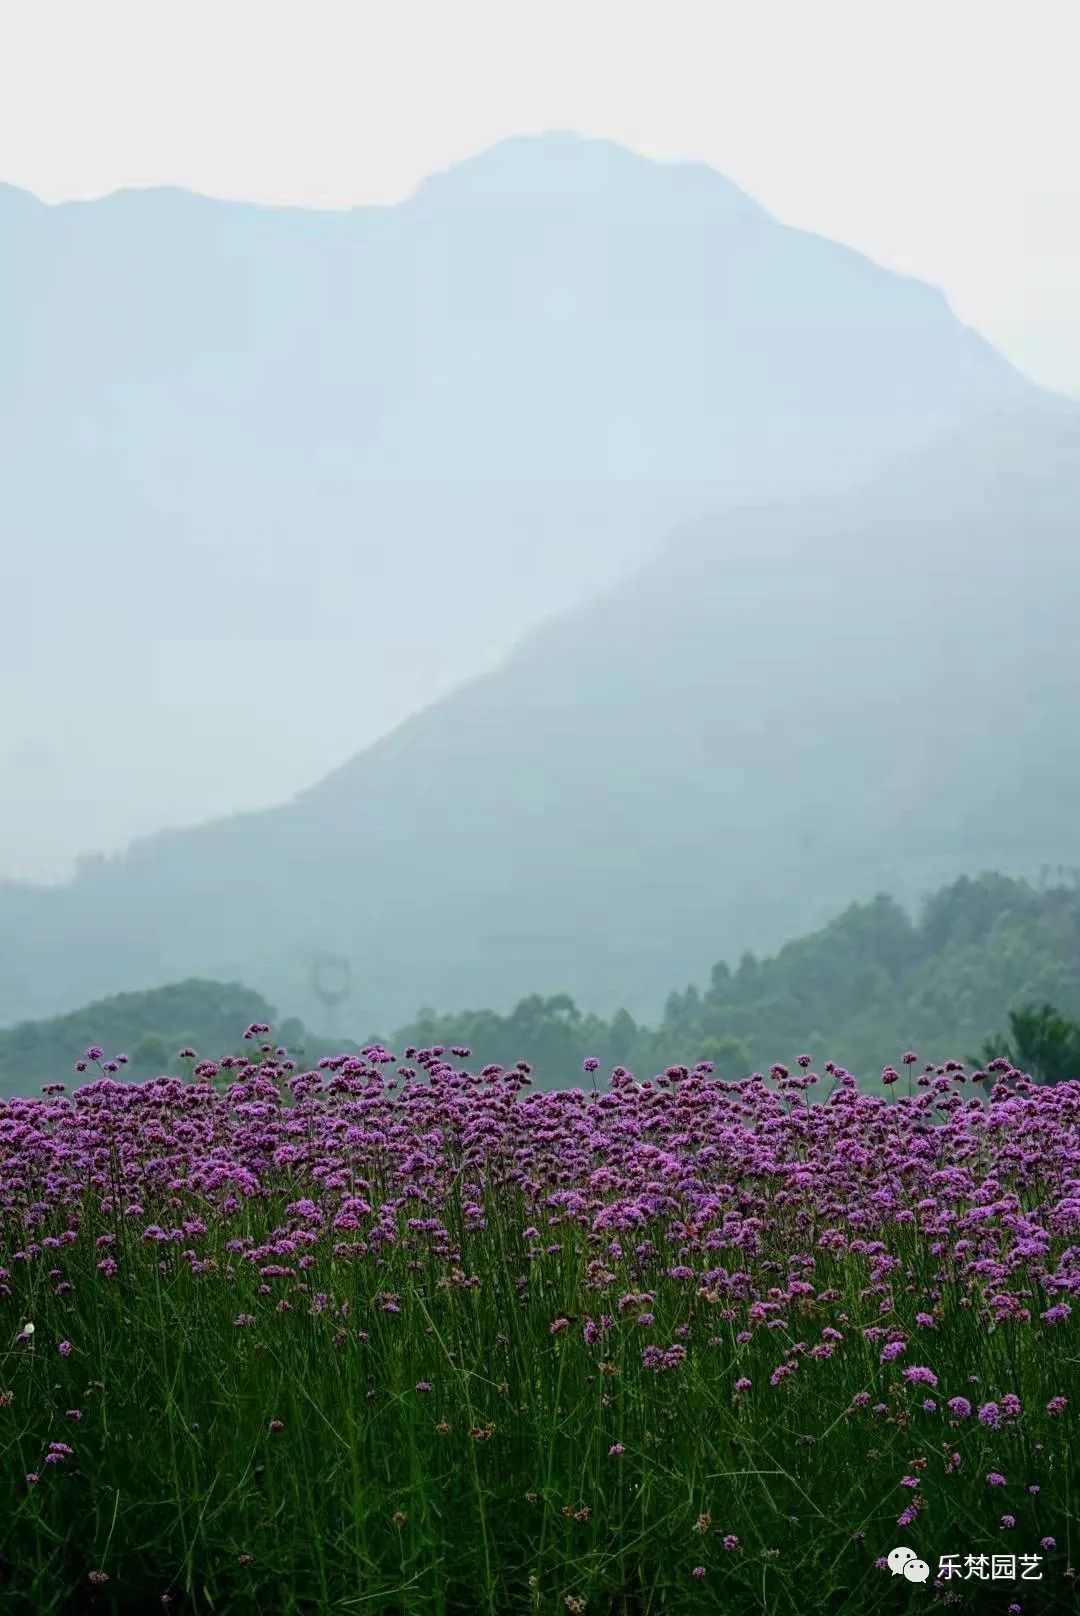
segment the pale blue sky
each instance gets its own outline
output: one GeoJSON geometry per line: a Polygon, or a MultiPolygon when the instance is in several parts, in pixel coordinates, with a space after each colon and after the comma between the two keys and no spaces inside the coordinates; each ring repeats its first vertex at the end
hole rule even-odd
{"type": "Polygon", "coordinates": [[[170,182],[210,194],[335,207],[402,197],[425,175],[513,133],[559,128],[612,137],[647,155],[700,158],[723,171],[782,218],[856,246],[881,262],[941,284],[955,309],[1037,380],[1080,395],[1080,103],[1075,91],[1080,15],[1076,0],[748,0],[741,2],[606,0],[385,0],[380,5],[333,0],[190,0],[175,6],[140,0],[8,0],[0,6],[0,176],[52,200],[96,195],[121,186],[170,182]]]}

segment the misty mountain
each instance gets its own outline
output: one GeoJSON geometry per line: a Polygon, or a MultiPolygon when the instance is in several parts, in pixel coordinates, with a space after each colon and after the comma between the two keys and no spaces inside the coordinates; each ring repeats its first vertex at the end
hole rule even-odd
{"type": "Polygon", "coordinates": [[[887,890],[905,905],[960,874],[992,868],[1022,876],[1045,864],[1076,865],[1080,801],[1080,645],[1074,627],[1080,575],[1080,410],[1052,404],[998,416],[898,459],[851,490],[745,507],[684,526],[652,560],[597,601],[541,624],[500,665],[414,717],[284,807],[145,839],[58,889],[0,888],[0,1020],[50,1014],[99,996],[198,975],[246,980],[290,1014],[320,1022],[309,971],[324,950],[350,960],[355,985],[349,1023],[398,1027],[422,1005],[508,1007],[525,993],[571,991],[579,1004],[654,1019],[670,983],[691,980],[704,960],[769,949],[825,922],[839,905],[887,890]]]}
{"type": "Polygon", "coordinates": [[[78,850],[118,847],[138,832],[283,798],[507,652],[522,630],[599,593],[639,564],[662,532],[703,509],[843,482],[990,409],[1019,407],[1039,392],[952,314],[941,293],[808,232],[788,228],[710,168],[641,159],[608,142],[557,135],[511,140],[428,180],[402,204],[329,212],[258,207],[155,188],[53,206],[0,186],[0,530],[8,611],[1,647],[0,870],[55,877],[78,850]]]}

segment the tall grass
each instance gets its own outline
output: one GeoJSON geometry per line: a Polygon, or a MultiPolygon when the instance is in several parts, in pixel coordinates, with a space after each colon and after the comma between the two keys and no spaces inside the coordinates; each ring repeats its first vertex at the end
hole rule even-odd
{"type": "Polygon", "coordinates": [[[617,1069],[609,1091],[524,1094],[527,1071],[471,1073],[431,1050],[391,1074],[382,1049],[299,1076],[266,1048],[250,1062],[136,1086],[100,1078],[74,1094],[0,1103],[0,1606],[3,1610],[480,1616],[508,1613],[861,1613],[933,1606],[1038,1612],[1072,1608],[1078,1514],[1068,1426],[1077,1405],[1080,1345],[1068,1300],[1080,1283],[1080,1084],[1040,1090],[1013,1072],[975,1096],[957,1064],[924,1073],[909,1099],[860,1094],[841,1070],[826,1103],[806,1105],[810,1074],[725,1083],[703,1067],[641,1085],[617,1069]],[[1030,1576],[935,1579],[940,1556],[1038,1555],[1030,1576]],[[931,1583],[915,1586],[879,1562],[902,1543],[931,1564],[931,1583]]]}

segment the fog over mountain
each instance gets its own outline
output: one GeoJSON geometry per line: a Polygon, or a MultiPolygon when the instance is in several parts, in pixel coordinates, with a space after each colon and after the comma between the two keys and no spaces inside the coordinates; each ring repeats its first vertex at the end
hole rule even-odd
{"type": "MultiPolygon", "coordinates": [[[[137,834],[288,798],[359,751],[362,759],[290,809],[140,844],[107,871],[91,865],[70,888],[6,892],[2,1017],[50,1011],[185,970],[210,971],[232,946],[210,915],[281,904],[314,933],[325,901],[337,926],[402,927],[463,836],[483,839],[489,797],[518,805],[485,846],[486,874],[461,854],[463,943],[404,983],[390,951],[368,973],[380,1017],[492,981],[500,993],[536,967],[527,987],[571,980],[555,893],[567,881],[585,954],[589,895],[573,874],[586,804],[613,889],[652,883],[656,901],[683,877],[598,828],[667,791],[710,802],[733,734],[723,728],[711,753],[700,703],[680,687],[676,713],[652,671],[691,666],[648,594],[701,610],[740,598],[740,534],[783,532],[806,566],[803,600],[831,574],[810,557],[828,504],[753,516],[745,504],[849,483],[986,413],[1044,408],[1043,395],[952,314],[942,294],[810,233],[787,228],[720,175],[700,165],[654,163],[606,142],[554,135],[511,140],[428,181],[404,204],[339,213],[263,208],[157,188],[53,206],[0,186],[0,526],[6,620],[0,643],[0,870],[11,877],[60,878],[75,852],[117,848],[137,834]],[[707,576],[677,586],[669,569],[614,589],[680,522],[739,508],[712,525],[707,576]],[[580,620],[554,619],[492,677],[393,727],[509,653],[523,631],[599,597],[580,620]],[[706,750],[671,759],[665,786],[642,763],[673,745],[685,722],[706,750]],[[279,837],[289,869],[271,905],[264,854],[279,837]],[[533,915],[518,882],[543,870],[552,904],[533,915]],[[528,824],[558,807],[540,863],[531,856],[528,824]],[[489,949],[499,969],[485,979],[469,969],[489,949]],[[605,765],[588,728],[604,714],[605,765]],[[539,953],[514,953],[526,923],[539,953]],[[637,780],[598,798],[624,767],[637,780]],[[398,871],[380,837],[399,847],[409,869],[398,871]],[[391,878],[406,883],[391,921],[391,878]],[[186,898],[207,889],[200,920],[186,898]]],[[[888,481],[836,508],[868,544],[922,541],[877,502],[900,496],[888,481]]],[[[239,973],[291,1009],[305,941],[264,938],[267,978],[239,973]]],[[[797,638],[812,666],[845,630],[831,585],[797,638]]],[[[639,967],[665,985],[700,963],[690,938],[639,967]]],[[[744,708],[740,744],[770,768],[773,742],[751,738],[773,707],[744,708]]],[[[609,935],[613,956],[590,980],[602,996],[637,943],[609,935]]],[[[903,655],[912,658],[928,613],[913,599],[903,655]]],[[[981,633],[957,604],[953,656],[981,633]]],[[[695,872],[685,901],[714,913],[695,872]]],[[[762,678],[780,662],[755,639],[762,678]]],[[[902,491],[930,472],[912,460],[902,491]]],[[[950,529],[956,566],[972,560],[950,529]]],[[[723,818],[699,828],[725,841],[723,818]]]]}
{"type": "Polygon", "coordinates": [[[541,624],[495,670],[463,685],[283,807],[144,840],[61,889],[0,888],[0,1020],[59,1011],[104,994],[194,976],[245,978],[287,1012],[316,1017],[310,964],[322,949],[350,959],[356,986],[350,1020],[397,1026],[419,1006],[508,1005],[525,992],[570,989],[583,1006],[655,1016],[664,990],[746,947],[766,949],[825,920],[840,905],[885,889],[906,903],[964,871],[1032,872],[1042,863],[1075,863],[1080,805],[1080,648],[1074,620],[1080,573],[1080,410],[1048,401],[998,413],[901,456],[851,488],[783,502],[760,501],[686,525],[641,568],[593,602],[541,624]]]}

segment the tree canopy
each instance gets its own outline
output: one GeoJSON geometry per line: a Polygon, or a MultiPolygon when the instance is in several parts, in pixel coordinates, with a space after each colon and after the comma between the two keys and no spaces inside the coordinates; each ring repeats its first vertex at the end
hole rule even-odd
{"type": "Polygon", "coordinates": [[[246,987],[194,979],[161,989],[106,998],[70,1014],[0,1030],[0,1092],[32,1092],[44,1082],[69,1079],[73,1062],[91,1042],[130,1056],[126,1074],[139,1079],[177,1068],[177,1051],[191,1046],[205,1059],[243,1050],[242,1029],[253,1020],[271,1023],[274,1041],[308,1064],[326,1054],[380,1041],[399,1053],[407,1046],[466,1045],[479,1063],[529,1060],[537,1086],[556,1087],[583,1081],[582,1060],[595,1056],[603,1074],[618,1063],[645,1077],[669,1065],[711,1058],[726,1075],[741,1076],[807,1052],[816,1064],[832,1058],[869,1082],[910,1047],[926,1062],[965,1057],[963,1051],[981,1047],[973,1066],[1002,1054],[1044,1083],[1080,1075],[1080,886],[1063,884],[1039,890],[1027,882],[991,873],[959,880],[931,895],[914,921],[888,894],[849,907],[818,931],[794,940],[766,959],[745,951],[734,969],[723,959],[712,966],[705,983],[670,992],[659,1024],[641,1025],[623,1008],[607,1019],[581,1009],[568,992],[523,997],[512,1009],[421,1010],[407,1025],[352,1041],[312,1033],[295,1018],[279,1021],[265,998],[246,987]],[[1009,1030],[988,1033],[1006,1016],[1009,1030]]]}

